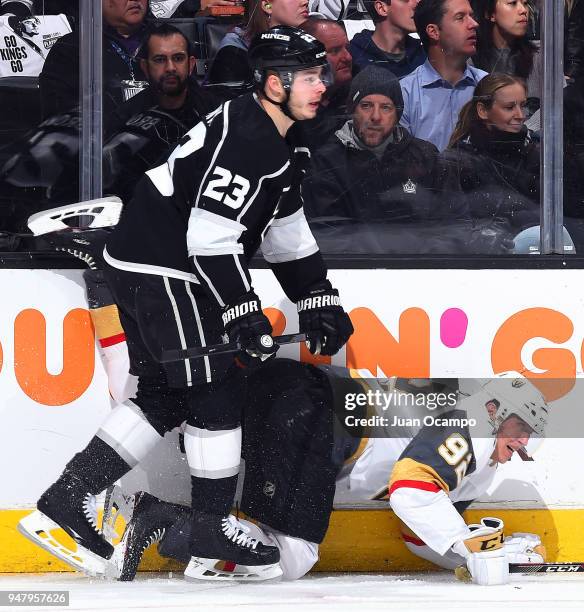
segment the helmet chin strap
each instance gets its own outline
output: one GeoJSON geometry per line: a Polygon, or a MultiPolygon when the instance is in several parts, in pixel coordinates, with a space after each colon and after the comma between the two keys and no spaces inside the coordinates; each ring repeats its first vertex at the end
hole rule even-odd
{"type": "Polygon", "coordinates": [[[282,102],[276,102],[276,100],[272,100],[264,90],[263,94],[265,99],[275,105],[280,107],[280,109],[287,117],[293,121],[300,121],[299,117],[295,117],[290,109],[288,103],[290,99],[290,93],[286,89],[286,99],[282,102]]]}
{"type": "Polygon", "coordinates": [[[288,78],[289,79],[287,85],[284,81],[285,79],[280,73],[279,77],[286,96],[284,102],[278,102],[269,97],[265,91],[266,80],[264,80],[263,87],[263,94],[266,99],[271,103],[277,106],[279,106],[284,115],[294,121],[302,120],[294,116],[289,106],[291,83],[291,73],[288,78]]]}
{"type": "Polygon", "coordinates": [[[299,119],[293,115],[292,111],[291,111],[288,103],[290,95],[286,89],[286,99],[282,102],[278,102],[269,97],[264,91],[263,95],[269,102],[275,105],[280,107],[281,110],[286,116],[294,121],[298,121],[299,119]]]}

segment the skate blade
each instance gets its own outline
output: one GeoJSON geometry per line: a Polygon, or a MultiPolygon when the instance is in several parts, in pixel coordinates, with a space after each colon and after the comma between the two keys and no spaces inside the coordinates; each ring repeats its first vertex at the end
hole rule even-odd
{"type": "Polygon", "coordinates": [[[121,542],[127,526],[133,514],[135,499],[134,495],[125,496],[122,492],[121,486],[114,485],[107,489],[102,522],[101,530],[106,540],[112,544],[121,542]]]}
{"type": "Polygon", "coordinates": [[[105,574],[107,561],[78,544],[75,551],[69,549],[55,539],[51,532],[55,530],[63,530],[60,526],[40,511],[37,510],[22,519],[17,526],[18,531],[32,542],[80,572],[92,577],[101,576],[105,574]]]}
{"type": "Polygon", "coordinates": [[[91,218],[85,229],[108,227],[118,224],[122,208],[122,202],[118,197],[110,196],[108,197],[65,205],[33,214],[28,219],[27,224],[32,233],[37,236],[70,228],[63,220],[81,216],[91,218]]]}
{"type": "Polygon", "coordinates": [[[124,538],[114,547],[114,551],[105,568],[105,576],[112,579],[119,580],[122,574],[124,567],[124,563],[127,546],[127,540],[124,538]]]}
{"type": "Polygon", "coordinates": [[[238,565],[221,560],[196,557],[192,557],[184,573],[185,579],[188,581],[202,580],[213,581],[264,581],[280,577],[283,573],[279,563],[260,566],[250,566],[238,565]]]}
{"type": "Polygon", "coordinates": [[[166,530],[163,527],[150,537],[146,547],[140,551],[138,560],[136,564],[126,557],[129,541],[131,537],[132,523],[130,522],[126,527],[121,541],[115,546],[113,554],[106,567],[106,576],[121,581],[132,581],[135,577],[144,554],[150,547],[159,543],[164,536],[166,530]]]}

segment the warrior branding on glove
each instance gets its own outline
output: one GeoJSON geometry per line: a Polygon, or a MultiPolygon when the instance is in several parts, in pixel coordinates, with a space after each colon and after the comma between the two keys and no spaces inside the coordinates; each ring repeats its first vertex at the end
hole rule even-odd
{"type": "Polygon", "coordinates": [[[272,327],[268,319],[262,311],[259,299],[254,292],[250,291],[239,299],[236,303],[226,306],[222,314],[222,318],[225,330],[230,340],[239,342],[242,350],[236,355],[236,363],[241,367],[256,367],[265,361],[273,357],[279,348],[272,338],[272,327]]]}
{"type": "Polygon", "coordinates": [[[226,309],[222,316],[224,326],[226,326],[229,322],[241,317],[245,316],[253,312],[259,312],[259,302],[256,300],[250,300],[250,301],[235,305],[226,309]]]}
{"type": "Polygon", "coordinates": [[[326,294],[324,295],[304,298],[297,303],[297,311],[300,312],[311,309],[335,306],[341,307],[340,297],[335,294],[326,294]]]}
{"type": "Polygon", "coordinates": [[[312,287],[307,296],[297,301],[297,308],[299,315],[299,327],[301,333],[306,333],[307,339],[307,346],[312,354],[333,355],[339,351],[354,331],[349,317],[342,307],[338,291],[332,287],[329,281],[325,279],[312,287]]]}

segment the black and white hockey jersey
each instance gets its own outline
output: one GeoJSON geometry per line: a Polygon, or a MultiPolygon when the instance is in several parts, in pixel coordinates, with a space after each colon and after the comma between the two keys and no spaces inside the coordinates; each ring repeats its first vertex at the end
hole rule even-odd
{"type": "Polygon", "coordinates": [[[310,286],[326,277],[326,269],[303,212],[301,182],[311,154],[300,140],[300,130],[294,124],[284,139],[253,93],[225,103],[187,133],[166,163],[147,172],[138,184],[133,198],[125,207],[120,221],[107,245],[104,255],[109,265],[126,271],[163,275],[199,283],[223,306],[232,302],[251,289],[247,263],[261,245],[264,258],[269,262],[287,296],[294,301],[302,297],[310,286]]]}

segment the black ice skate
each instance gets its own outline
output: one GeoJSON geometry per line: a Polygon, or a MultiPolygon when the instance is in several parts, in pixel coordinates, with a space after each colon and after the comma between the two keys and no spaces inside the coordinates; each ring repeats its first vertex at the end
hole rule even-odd
{"type": "Polygon", "coordinates": [[[112,561],[117,568],[119,581],[133,581],[144,552],[153,544],[158,543],[163,538],[168,528],[184,516],[188,515],[191,510],[187,507],[162,501],[146,492],[140,492],[136,494],[133,514],[126,527],[120,543],[116,546],[112,561]]]}
{"type": "Polygon", "coordinates": [[[107,561],[113,554],[113,547],[102,536],[97,527],[97,514],[94,495],[89,492],[89,488],[85,481],[70,473],[64,473],[41,497],[37,503],[37,510],[20,521],[17,530],[33,542],[76,569],[92,576],[105,574],[107,561]],[[52,532],[62,528],[77,544],[77,550],[71,550],[57,540],[52,532]]]}
{"type": "Polygon", "coordinates": [[[268,546],[249,536],[249,528],[238,521],[234,516],[220,517],[193,511],[193,518],[191,548],[191,559],[184,573],[186,579],[207,580],[237,580],[250,581],[265,580],[282,576],[282,571],[278,563],[280,557],[278,547],[268,546]]]}
{"type": "Polygon", "coordinates": [[[63,230],[46,234],[35,238],[35,249],[45,251],[54,251],[66,253],[82,261],[92,270],[103,269],[104,265],[103,256],[103,252],[105,244],[112,232],[107,229],[88,229],[68,228],[63,230]]]}

